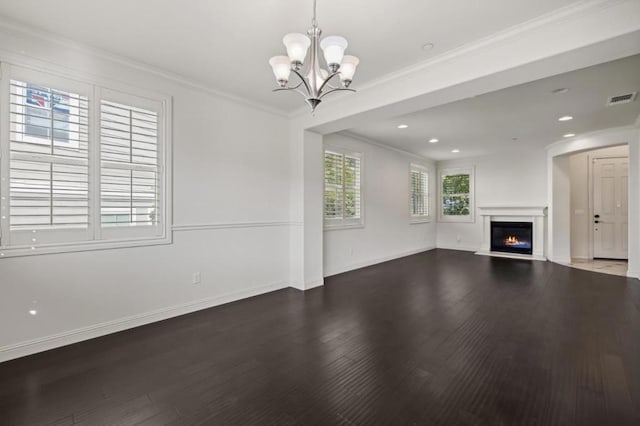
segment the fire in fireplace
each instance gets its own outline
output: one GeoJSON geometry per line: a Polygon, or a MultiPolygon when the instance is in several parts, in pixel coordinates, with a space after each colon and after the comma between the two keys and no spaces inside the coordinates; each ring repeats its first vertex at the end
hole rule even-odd
{"type": "Polygon", "coordinates": [[[497,222],[491,221],[491,250],[494,251],[521,254],[532,254],[533,247],[532,234],[532,222],[497,222]]]}

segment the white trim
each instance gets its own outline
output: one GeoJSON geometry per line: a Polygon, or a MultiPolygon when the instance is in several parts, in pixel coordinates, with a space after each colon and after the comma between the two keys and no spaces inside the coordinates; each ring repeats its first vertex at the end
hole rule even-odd
{"type": "Polygon", "coordinates": [[[435,161],[427,157],[397,148],[383,143],[357,134],[350,131],[345,130],[335,133],[347,137],[372,145],[391,151],[406,155],[420,160],[428,162],[431,166],[435,166],[435,161]]]}
{"type": "Polygon", "coordinates": [[[172,225],[172,231],[177,232],[195,231],[204,230],[229,229],[251,228],[272,227],[299,226],[303,226],[303,222],[273,221],[268,222],[244,222],[222,223],[208,223],[192,224],[172,225]]]}
{"type": "MultiPolygon", "coordinates": [[[[0,16],[0,31],[18,36],[26,36],[53,43],[88,56],[102,59],[162,78],[186,87],[210,94],[238,104],[265,112],[287,119],[290,115],[287,111],[268,105],[253,101],[210,86],[204,83],[182,75],[151,66],[147,64],[91,46],[83,44],[37,28],[22,23],[18,25],[4,17],[0,16]]],[[[52,66],[74,72],[68,68],[8,51],[0,48],[0,58],[11,61],[14,59],[32,64],[43,70],[51,69],[52,66]]]]}
{"type": "Polygon", "coordinates": [[[459,245],[441,244],[437,244],[437,248],[440,249],[452,250],[459,251],[472,252],[476,252],[480,249],[479,248],[480,245],[471,245],[463,244],[459,245]]]}
{"type": "Polygon", "coordinates": [[[630,278],[633,278],[640,279],[640,273],[633,272],[628,270],[626,276],[630,278]]]}
{"type": "Polygon", "coordinates": [[[547,261],[547,259],[543,256],[530,255],[510,253],[499,252],[489,251],[478,251],[474,254],[486,256],[506,258],[526,260],[547,261]]]}
{"type": "Polygon", "coordinates": [[[324,270],[324,274],[325,278],[331,276],[377,264],[424,252],[436,249],[436,245],[430,245],[421,248],[403,252],[358,262],[355,262],[348,265],[324,270]]]}
{"type": "Polygon", "coordinates": [[[290,283],[290,287],[301,291],[307,291],[324,285],[324,278],[316,278],[318,279],[313,279],[305,282],[305,283],[296,282],[292,282],[290,283]]]}
{"type": "Polygon", "coordinates": [[[90,251],[131,248],[155,245],[161,245],[172,244],[172,238],[171,233],[167,233],[167,235],[159,238],[154,237],[148,238],[143,238],[115,240],[111,240],[107,241],[103,240],[87,241],[76,241],[68,243],[46,244],[39,245],[32,249],[31,246],[20,246],[0,248],[0,258],[7,258],[27,256],[68,253],[90,251]]]}
{"type": "Polygon", "coordinates": [[[77,329],[6,346],[0,348],[0,363],[13,359],[52,349],[141,326],[220,305],[288,287],[288,283],[282,282],[258,286],[235,292],[227,293],[222,295],[184,303],[176,305],[97,324],[77,329]]]}

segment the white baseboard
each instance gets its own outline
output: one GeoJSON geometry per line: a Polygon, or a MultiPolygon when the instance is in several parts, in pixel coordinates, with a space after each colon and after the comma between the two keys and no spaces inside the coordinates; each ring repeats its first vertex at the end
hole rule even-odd
{"type": "Polygon", "coordinates": [[[498,252],[487,251],[482,250],[474,253],[478,255],[497,257],[516,259],[528,260],[543,261],[547,261],[547,258],[543,256],[533,255],[518,254],[498,252]]]}
{"type": "Polygon", "coordinates": [[[201,310],[288,287],[288,283],[280,282],[251,288],[218,296],[185,303],[140,314],[114,320],[48,336],[2,347],[0,347],[0,362],[3,362],[90,339],[114,333],[201,310]]]}
{"type": "Polygon", "coordinates": [[[462,251],[468,251],[475,252],[479,251],[479,245],[456,245],[442,244],[438,244],[437,247],[439,249],[455,250],[462,251]]]}
{"type": "Polygon", "coordinates": [[[631,278],[640,279],[640,273],[631,271],[627,271],[627,277],[631,278]]]}
{"type": "Polygon", "coordinates": [[[432,250],[436,248],[435,246],[428,246],[418,249],[377,258],[367,260],[333,268],[325,268],[324,273],[326,277],[342,273],[361,268],[408,256],[432,250]]]}
{"type": "Polygon", "coordinates": [[[298,282],[292,282],[289,286],[298,290],[303,291],[309,290],[314,288],[319,287],[324,285],[324,279],[322,278],[318,278],[320,279],[311,280],[304,283],[298,282]]]}

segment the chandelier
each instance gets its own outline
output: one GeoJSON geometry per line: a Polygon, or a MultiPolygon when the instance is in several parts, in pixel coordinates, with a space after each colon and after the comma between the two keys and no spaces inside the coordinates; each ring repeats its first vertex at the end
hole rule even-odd
{"type": "Polygon", "coordinates": [[[284,36],[283,43],[287,50],[287,56],[274,56],[269,60],[279,87],[272,91],[295,91],[303,95],[313,112],[321,101],[324,96],[337,91],[345,91],[356,92],[349,88],[359,62],[357,57],[343,54],[348,44],[346,39],[340,36],[328,36],[320,41],[321,31],[317,24],[316,15],[316,6],[317,0],[314,0],[312,26],[307,32],[308,36],[297,33],[291,33],[284,36]],[[329,71],[320,68],[319,52],[321,48],[329,71]],[[297,76],[298,84],[289,85],[289,78],[292,73],[297,76]],[[330,83],[338,75],[339,81],[337,86],[330,83]],[[310,54],[304,70],[305,59],[310,48],[310,54]]]}

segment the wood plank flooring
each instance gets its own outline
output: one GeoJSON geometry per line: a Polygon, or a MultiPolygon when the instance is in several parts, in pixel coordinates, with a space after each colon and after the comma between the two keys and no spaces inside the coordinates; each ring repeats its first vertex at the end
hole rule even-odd
{"type": "Polygon", "coordinates": [[[0,364],[0,425],[492,425],[640,425],[640,281],[544,263],[484,257],[462,252],[435,250],[328,278],[324,287],[303,293],[290,288],[6,363],[0,364]]]}

